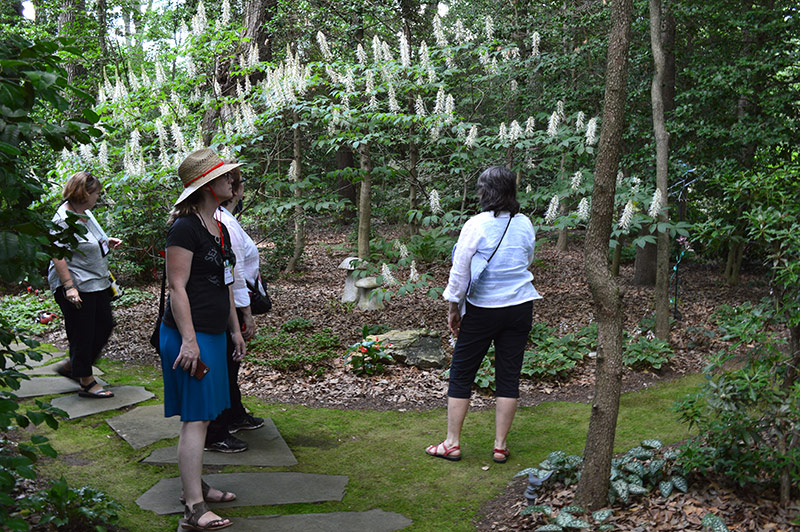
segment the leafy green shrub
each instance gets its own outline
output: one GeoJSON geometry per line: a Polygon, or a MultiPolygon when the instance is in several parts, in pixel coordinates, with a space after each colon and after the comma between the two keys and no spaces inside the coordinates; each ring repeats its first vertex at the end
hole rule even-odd
{"type": "MultiPolygon", "coordinates": [[[[679,468],[674,464],[680,453],[673,450],[664,450],[660,440],[643,440],[640,445],[629,450],[621,456],[612,459],[609,483],[609,502],[613,504],[618,501],[629,505],[632,496],[648,494],[656,489],[666,498],[676,489],[685,492],[689,489],[685,478],[678,473],[679,468]]],[[[517,473],[515,477],[532,475],[541,479],[546,478],[550,481],[558,481],[568,485],[577,483],[580,478],[583,458],[576,455],[568,455],[562,451],[553,451],[540,463],[538,468],[527,468],[517,473]]]]}
{"type": "Polygon", "coordinates": [[[576,517],[575,514],[589,514],[586,510],[581,507],[576,505],[572,505],[562,508],[558,514],[554,515],[551,507],[546,505],[530,505],[521,511],[519,515],[541,514],[551,520],[548,524],[535,528],[535,532],[558,532],[568,529],[590,529],[601,531],[610,530],[614,530],[615,526],[612,524],[603,524],[613,514],[612,510],[607,509],[595,511],[591,513],[591,524],[589,521],[589,517],[581,518],[576,517]],[[593,528],[592,522],[597,528],[593,528]]]}
{"type": "Polygon", "coordinates": [[[682,421],[699,430],[699,435],[686,442],[678,464],[685,474],[712,474],[721,476],[741,487],[750,485],[777,486],[785,474],[795,488],[800,482],[800,452],[792,443],[800,414],[800,385],[795,383],[792,387],[784,387],[782,382],[789,357],[779,349],[782,339],[770,328],[780,318],[769,304],[755,305],[748,303],[737,307],[721,306],[712,318],[719,328],[721,338],[730,341],[730,345],[721,351],[707,368],[706,381],[699,391],[677,402],[675,407],[682,421]],[[725,370],[723,364],[734,355],[745,362],[743,366],[734,370],[725,370]]]}
{"type": "Polygon", "coordinates": [[[156,296],[149,292],[131,287],[125,287],[123,296],[113,302],[114,307],[121,308],[129,307],[154,300],[156,296]]]}
{"type": "Polygon", "coordinates": [[[640,370],[650,368],[659,369],[675,355],[669,343],[663,340],[656,338],[648,338],[642,334],[636,341],[631,341],[625,345],[623,353],[623,363],[627,366],[633,369],[640,370]]]}
{"type": "Polygon", "coordinates": [[[372,340],[365,339],[350,346],[344,356],[345,360],[351,367],[353,371],[356,375],[371,375],[380,374],[385,371],[385,363],[395,362],[392,356],[383,352],[383,347],[378,339],[372,340]]]}
{"type": "Polygon", "coordinates": [[[528,339],[533,343],[533,349],[525,351],[521,373],[525,377],[544,378],[562,378],[567,376],[572,368],[582,361],[585,355],[596,348],[596,323],[586,327],[576,333],[569,333],[561,337],[557,336],[557,331],[543,323],[534,323],[528,339]]]}
{"type": "Polygon", "coordinates": [[[327,367],[322,363],[336,357],[341,347],[341,341],[329,327],[313,334],[308,334],[308,330],[314,328],[314,321],[303,318],[295,318],[286,322],[277,330],[273,329],[261,330],[250,340],[247,359],[255,363],[271,367],[280,371],[303,371],[307,374],[322,374],[327,367]]]}
{"type": "Polygon", "coordinates": [[[81,532],[86,530],[105,531],[107,526],[114,526],[119,521],[118,512],[123,508],[120,504],[109,498],[105,493],[87,486],[76,489],[69,487],[63,477],[51,483],[49,487],[21,500],[21,513],[39,517],[36,525],[54,527],[60,531],[71,532],[81,532]]]}
{"type": "Polygon", "coordinates": [[[291,319],[284,323],[281,327],[282,330],[289,333],[294,332],[306,331],[314,327],[314,324],[312,320],[300,317],[291,319]]]}
{"type": "Polygon", "coordinates": [[[456,239],[449,235],[448,230],[442,227],[421,228],[418,234],[412,236],[407,245],[409,252],[422,263],[431,263],[444,260],[449,259],[452,253],[452,249],[456,239]]]}
{"type": "Polygon", "coordinates": [[[39,323],[37,317],[44,312],[53,312],[60,316],[60,309],[49,290],[42,290],[37,293],[31,292],[24,292],[17,295],[9,295],[0,297],[0,318],[4,319],[14,330],[25,331],[31,334],[38,334],[47,329],[48,325],[39,323]]]}

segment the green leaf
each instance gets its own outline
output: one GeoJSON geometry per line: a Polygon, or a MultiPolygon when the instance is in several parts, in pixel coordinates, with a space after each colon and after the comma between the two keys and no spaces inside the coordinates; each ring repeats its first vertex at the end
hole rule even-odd
{"type": "Polygon", "coordinates": [[[671,477],[671,481],[676,488],[685,493],[689,492],[688,491],[688,483],[684,477],[677,475],[671,477]]]}
{"type": "Polygon", "coordinates": [[[539,527],[534,531],[537,532],[559,532],[564,531],[562,527],[555,524],[548,524],[539,527]]]}
{"type": "Polygon", "coordinates": [[[641,446],[647,449],[660,449],[663,445],[661,441],[656,439],[649,439],[641,442],[641,446]]]}
{"type": "Polygon", "coordinates": [[[520,513],[521,515],[525,515],[537,513],[541,513],[548,516],[552,515],[552,508],[548,505],[530,505],[523,509],[520,513]]]}
{"type": "Polygon", "coordinates": [[[592,515],[593,520],[600,523],[606,520],[613,514],[613,510],[609,509],[606,509],[593,512],[592,515]]]}
{"type": "Polygon", "coordinates": [[[629,484],[628,487],[630,494],[637,495],[643,495],[649,493],[649,490],[645,487],[639,485],[633,484],[629,484]]]}
{"type": "Polygon", "coordinates": [[[710,528],[714,532],[728,532],[729,530],[724,521],[719,517],[712,513],[707,513],[703,518],[701,522],[702,526],[706,528],[710,528]]]}
{"type": "Polygon", "coordinates": [[[580,506],[576,505],[570,505],[565,507],[560,511],[565,512],[567,512],[571,514],[579,514],[586,513],[586,510],[580,506]]]}
{"type": "Polygon", "coordinates": [[[663,481],[659,482],[659,490],[664,497],[669,497],[673,491],[674,486],[672,481],[666,480],[668,481],[663,481]]]}

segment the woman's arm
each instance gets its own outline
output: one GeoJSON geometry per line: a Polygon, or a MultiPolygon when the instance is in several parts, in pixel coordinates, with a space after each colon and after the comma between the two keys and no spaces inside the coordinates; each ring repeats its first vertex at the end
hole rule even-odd
{"type": "Polygon", "coordinates": [[[170,294],[170,303],[174,320],[181,335],[182,340],[180,352],[173,365],[174,370],[179,366],[193,374],[196,368],[200,353],[193,324],[188,296],[186,289],[190,274],[193,252],[179,246],[168,246],[166,250],[166,272],[170,294]]]}
{"type": "Polygon", "coordinates": [[[79,308],[82,301],[69,271],[67,263],[65,259],[54,259],[52,261],[54,265],[54,268],[61,282],[61,285],[64,289],[67,300],[74,304],[79,308]]]}
{"type": "Polygon", "coordinates": [[[229,316],[228,325],[234,346],[233,359],[238,362],[242,360],[246,354],[246,345],[241,332],[235,305],[234,304],[233,288],[229,286],[230,313],[229,316]]]}

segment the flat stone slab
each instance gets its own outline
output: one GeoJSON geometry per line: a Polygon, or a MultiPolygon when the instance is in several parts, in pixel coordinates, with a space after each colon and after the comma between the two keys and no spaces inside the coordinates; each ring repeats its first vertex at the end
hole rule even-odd
{"type": "MultiPolygon", "coordinates": [[[[213,510],[239,506],[257,506],[335,501],[339,501],[343,498],[348,476],[285,472],[256,472],[254,473],[236,473],[204,475],[203,479],[214,488],[235,493],[237,497],[235,501],[208,504],[213,510]]],[[[181,489],[180,476],[161,480],[154,486],[135,501],[142,509],[149,510],[161,515],[179,513],[183,513],[183,506],[179,500],[181,489]]]]}
{"type": "MultiPolygon", "coordinates": [[[[236,453],[204,452],[203,461],[205,465],[291,466],[298,463],[295,457],[281,436],[272,420],[267,418],[263,427],[253,430],[236,432],[235,436],[247,442],[249,446],[248,451],[236,453]]],[[[143,462],[157,464],[177,464],[177,445],[154,450],[143,462]]]]}
{"type": "Polygon", "coordinates": [[[177,437],[179,433],[181,424],[179,416],[175,416],[168,418],[164,418],[164,404],[140,406],[130,411],[115,417],[107,418],[106,422],[110,425],[112,429],[135,449],[139,449],[161,440],[177,437]]]}
{"type": "MultiPolygon", "coordinates": [[[[70,420],[91,415],[96,413],[118,409],[138,403],[154,397],[154,394],[148,391],[142,386],[113,386],[105,388],[114,392],[115,396],[110,398],[87,398],[81,397],[76,394],[57,398],[51,401],[51,405],[66,411],[70,420]]],[[[39,377],[31,380],[47,379],[49,377],[39,377]]]]}
{"type": "MultiPolygon", "coordinates": [[[[30,376],[51,375],[57,375],[56,369],[59,365],[58,361],[54,363],[41,366],[35,366],[33,369],[21,371],[23,373],[30,376]]],[[[94,377],[105,374],[104,372],[98,368],[93,366],[92,369],[92,373],[94,377]]]]}
{"type": "MultiPolygon", "coordinates": [[[[42,355],[42,359],[39,361],[34,360],[26,356],[26,363],[30,366],[34,368],[49,364],[54,361],[66,356],[66,354],[62,352],[50,352],[44,351],[41,346],[37,351],[42,355]]],[[[14,344],[9,348],[13,351],[24,351],[30,349],[23,344],[14,344]]]]}
{"type": "MultiPolygon", "coordinates": [[[[78,383],[65,377],[57,376],[55,377],[34,377],[29,380],[24,380],[20,381],[20,389],[12,392],[19,398],[25,398],[57,394],[73,393],[82,389],[78,383]]],[[[97,382],[104,386],[108,384],[98,377],[97,382]]]]}
{"type": "MultiPolygon", "coordinates": [[[[233,525],[226,529],[232,532],[299,532],[393,532],[410,526],[413,521],[397,513],[375,509],[364,512],[342,512],[284,515],[257,516],[246,518],[232,517],[233,525]]],[[[178,530],[182,530],[179,523],[178,530]]]]}

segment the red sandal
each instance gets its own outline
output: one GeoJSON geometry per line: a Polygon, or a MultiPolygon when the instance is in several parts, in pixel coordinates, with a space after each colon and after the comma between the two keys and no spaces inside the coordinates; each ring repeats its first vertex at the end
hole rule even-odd
{"type": "Polygon", "coordinates": [[[504,449],[494,448],[492,457],[494,462],[499,463],[504,463],[509,459],[510,453],[508,449],[504,449]],[[502,459],[498,459],[495,455],[502,455],[503,457],[502,459]]]}
{"type": "Polygon", "coordinates": [[[443,441],[440,444],[432,445],[427,448],[425,452],[430,456],[442,458],[446,460],[453,461],[458,461],[461,459],[460,450],[460,446],[456,445],[448,448],[443,441]],[[453,455],[451,454],[456,451],[460,451],[458,455],[453,455]],[[442,453],[436,452],[441,448],[444,452],[442,453]]]}

